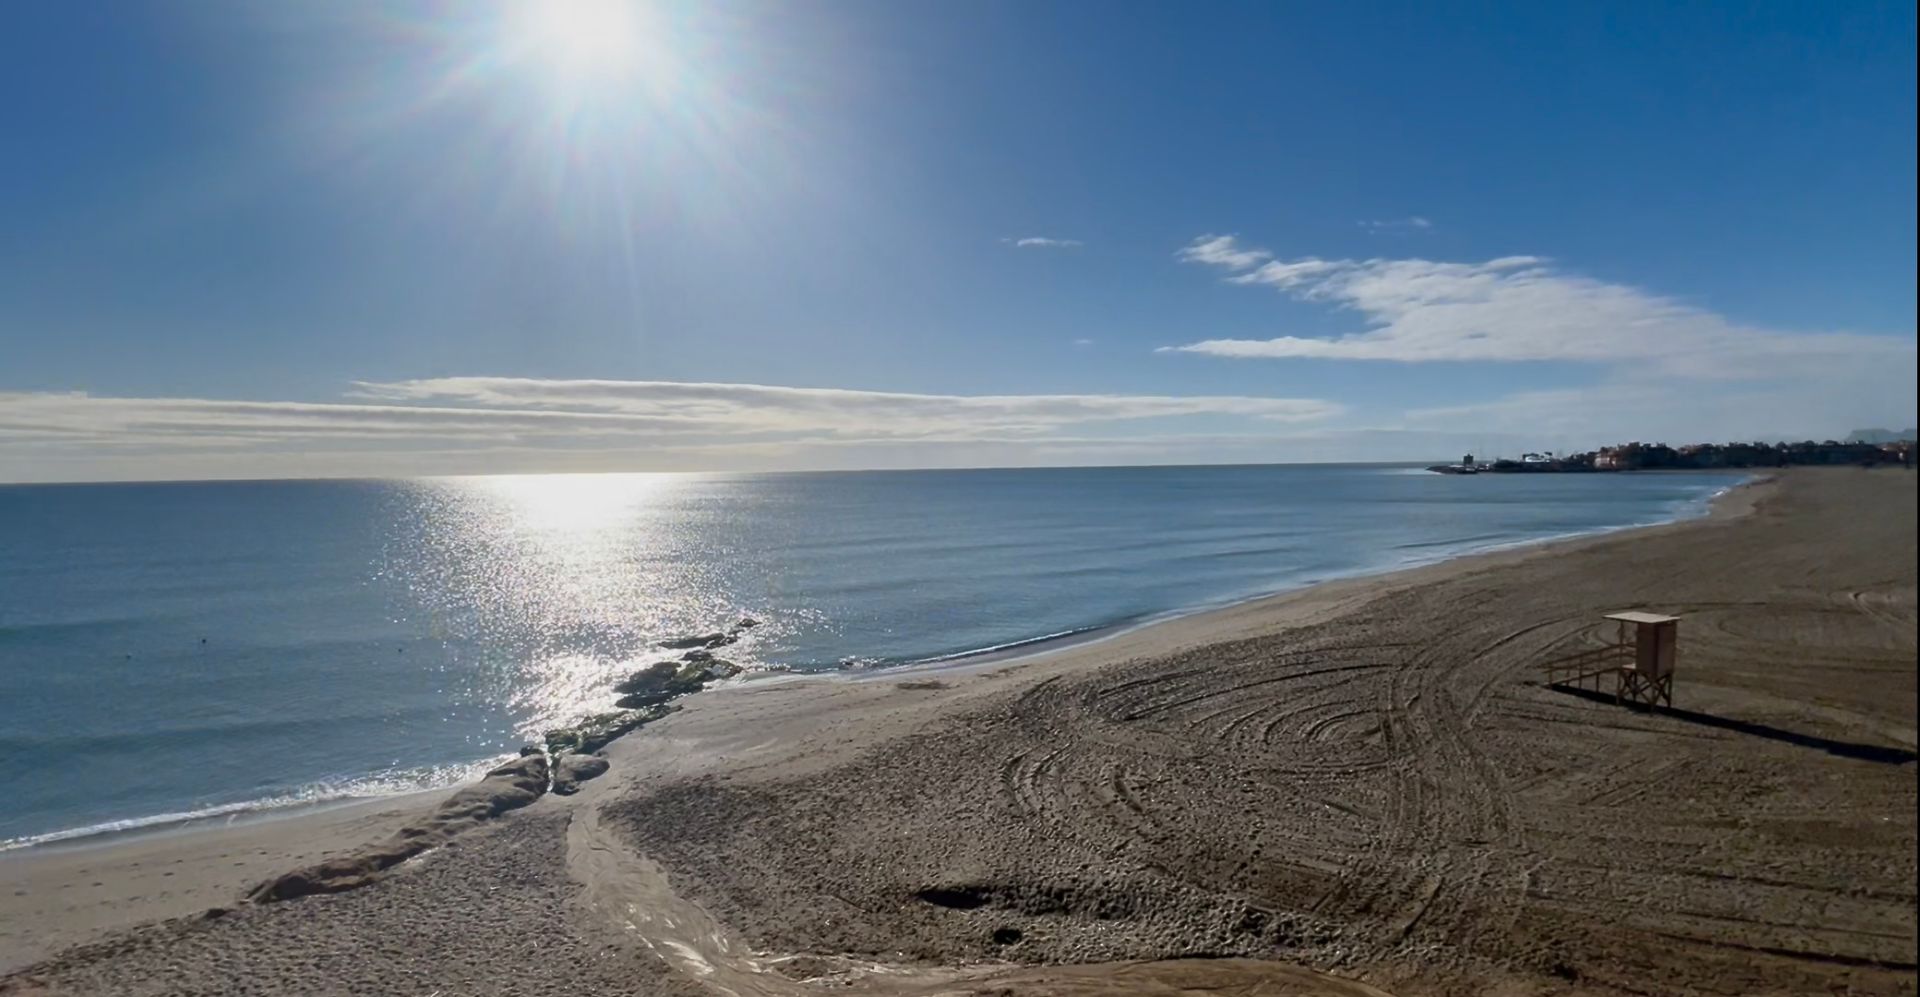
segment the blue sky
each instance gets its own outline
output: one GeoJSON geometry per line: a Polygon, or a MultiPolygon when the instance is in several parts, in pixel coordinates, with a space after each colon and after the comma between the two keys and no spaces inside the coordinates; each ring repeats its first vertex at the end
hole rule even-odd
{"type": "Polygon", "coordinates": [[[1816,436],[1915,422],[1915,25],[1912,4],[1392,4],[416,2],[129,3],[10,5],[0,25],[0,480],[518,471],[1434,458],[1645,439],[1816,436]]]}

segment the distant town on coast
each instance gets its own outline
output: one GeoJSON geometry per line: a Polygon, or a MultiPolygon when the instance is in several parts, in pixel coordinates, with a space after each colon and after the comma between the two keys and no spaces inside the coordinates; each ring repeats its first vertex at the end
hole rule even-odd
{"type": "Polygon", "coordinates": [[[1690,444],[1676,447],[1661,443],[1630,443],[1570,454],[1524,453],[1519,460],[1500,458],[1486,461],[1466,454],[1460,463],[1433,465],[1427,469],[1442,474],[1585,472],[1645,470],[1775,467],[1811,465],[1913,466],[1916,430],[1910,428],[1899,434],[1883,430],[1858,430],[1846,440],[1764,443],[1690,444]]]}

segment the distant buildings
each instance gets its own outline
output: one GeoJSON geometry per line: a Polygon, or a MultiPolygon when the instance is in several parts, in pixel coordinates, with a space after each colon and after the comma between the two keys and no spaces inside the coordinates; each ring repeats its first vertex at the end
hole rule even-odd
{"type": "Polygon", "coordinates": [[[1888,449],[1896,445],[1828,440],[1824,442],[1693,444],[1675,448],[1662,444],[1633,443],[1603,449],[1595,454],[1594,469],[1603,470],[1739,468],[1814,465],[1843,465],[1901,463],[1899,454],[1888,449]]]}
{"type": "Polygon", "coordinates": [[[1479,471],[1508,472],[1567,472],[1739,468],[1817,465],[1913,465],[1915,441],[1910,439],[1888,442],[1858,440],[1767,444],[1763,442],[1715,444],[1689,444],[1677,448],[1661,443],[1632,442],[1585,453],[1556,456],[1551,453],[1526,453],[1519,461],[1499,460],[1474,466],[1471,456],[1461,465],[1432,467],[1452,473],[1479,471]]]}

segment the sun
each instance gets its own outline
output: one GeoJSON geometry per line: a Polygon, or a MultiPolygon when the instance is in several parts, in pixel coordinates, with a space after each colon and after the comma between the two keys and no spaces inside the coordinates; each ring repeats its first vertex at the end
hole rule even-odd
{"type": "Polygon", "coordinates": [[[641,21],[635,0],[527,0],[520,4],[512,29],[529,55],[560,76],[573,79],[617,80],[640,72],[645,46],[641,21]]]}

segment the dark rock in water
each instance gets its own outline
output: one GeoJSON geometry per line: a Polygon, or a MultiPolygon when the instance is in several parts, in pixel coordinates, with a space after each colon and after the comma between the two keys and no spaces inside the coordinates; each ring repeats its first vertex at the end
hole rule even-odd
{"type": "Polygon", "coordinates": [[[559,759],[555,767],[552,791],[559,795],[570,795],[578,790],[578,784],[603,774],[609,769],[609,763],[603,758],[594,755],[566,754],[559,759]]]}
{"type": "Polygon", "coordinates": [[[695,649],[687,652],[681,656],[680,660],[686,662],[705,662],[714,660],[714,655],[712,651],[704,649],[695,649]]]}
{"type": "Polygon", "coordinates": [[[615,691],[622,694],[614,705],[623,709],[643,708],[663,703],[672,698],[698,691],[710,681],[738,674],[738,666],[713,657],[710,652],[697,651],[689,653],[680,665],[670,662],[659,662],[630,676],[615,686],[615,691]]]}
{"type": "Polygon", "coordinates": [[[726,646],[738,642],[742,631],[758,626],[761,622],[751,617],[743,617],[727,631],[718,631],[672,638],[659,642],[658,647],[677,650],[702,649],[712,649],[726,646]]]}
{"type": "Polygon", "coordinates": [[[685,649],[716,646],[713,642],[725,640],[729,635],[723,632],[716,631],[710,633],[670,639],[661,642],[659,646],[671,649],[685,649]]]}
{"type": "Polygon", "coordinates": [[[614,691],[623,694],[645,693],[663,689],[667,683],[671,682],[677,671],[677,666],[669,662],[660,662],[637,672],[615,685],[614,691]]]}
{"type": "Polygon", "coordinates": [[[640,708],[658,704],[688,690],[679,678],[680,667],[671,662],[659,662],[630,676],[615,686],[615,691],[622,694],[615,705],[624,709],[640,708]]]}
{"type": "Polygon", "coordinates": [[[537,753],[521,756],[488,772],[484,778],[451,794],[433,813],[399,829],[390,839],[337,855],[262,883],[248,894],[249,901],[270,902],[353,889],[374,881],[380,873],[430,849],[444,844],[457,834],[508,811],[531,804],[547,791],[549,770],[546,754],[537,753]]]}
{"type": "Polygon", "coordinates": [[[628,710],[591,716],[571,727],[548,731],[545,736],[548,751],[557,758],[571,752],[590,754],[623,735],[670,714],[676,708],[669,705],[655,705],[649,708],[628,710]]]}
{"type": "Polygon", "coordinates": [[[519,751],[520,756],[525,757],[530,755],[542,753],[543,749],[540,746],[532,744],[525,744],[519,751]]]}
{"type": "Polygon", "coordinates": [[[675,675],[672,685],[687,692],[697,691],[709,683],[733,677],[743,671],[742,667],[730,661],[709,655],[705,658],[686,662],[675,675]]]}

